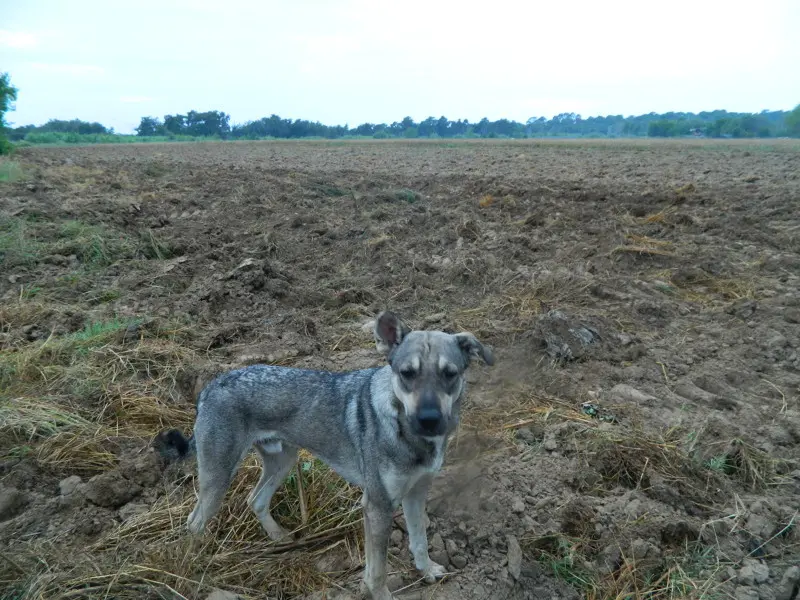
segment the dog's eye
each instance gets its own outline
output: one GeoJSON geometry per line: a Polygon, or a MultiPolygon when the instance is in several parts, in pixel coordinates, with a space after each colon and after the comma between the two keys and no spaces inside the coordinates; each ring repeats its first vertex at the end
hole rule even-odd
{"type": "Polygon", "coordinates": [[[409,367],[404,367],[400,369],[400,373],[403,378],[408,379],[413,379],[416,374],[416,372],[413,368],[409,367]]]}
{"type": "Polygon", "coordinates": [[[446,366],[442,371],[442,375],[447,379],[453,379],[458,375],[458,371],[455,367],[451,366],[446,366]]]}

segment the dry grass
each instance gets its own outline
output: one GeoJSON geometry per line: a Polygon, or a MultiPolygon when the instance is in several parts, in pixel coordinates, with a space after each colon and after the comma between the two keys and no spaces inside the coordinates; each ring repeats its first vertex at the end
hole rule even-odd
{"type": "Polygon", "coordinates": [[[601,578],[587,597],[592,600],[708,600],[722,593],[719,588],[723,585],[716,575],[729,565],[716,559],[714,548],[697,544],[687,548],[685,553],[675,556],[670,556],[656,562],[650,561],[639,561],[623,555],[623,565],[611,575],[601,578]]]}
{"type": "MultiPolygon", "coordinates": [[[[218,586],[254,598],[293,596],[310,590],[333,586],[352,577],[362,563],[360,492],[322,465],[304,454],[299,468],[277,493],[272,505],[273,515],[297,536],[295,541],[276,543],[269,540],[247,505],[247,496],[260,477],[260,465],[254,455],[248,458],[238,474],[218,515],[209,525],[209,532],[199,539],[186,535],[185,522],[195,502],[192,477],[184,477],[176,486],[168,485],[166,492],[145,514],[133,517],[104,536],[81,556],[59,557],[40,547],[37,551],[48,556],[48,572],[40,575],[36,596],[29,593],[21,598],[108,598],[142,598],[146,592],[170,591],[170,597],[195,598],[218,586]],[[309,516],[308,523],[302,523],[297,482],[298,473],[302,476],[309,516]]],[[[27,573],[29,556],[23,556],[19,563],[27,573]]]]}
{"type": "Polygon", "coordinates": [[[672,206],[653,214],[647,216],[640,219],[640,222],[644,224],[664,223],[667,221],[668,217],[677,212],[677,207],[672,206]]]}
{"type": "Polygon", "coordinates": [[[349,486],[331,471],[306,455],[302,457],[298,472],[293,472],[273,500],[272,511],[279,521],[298,536],[296,542],[274,543],[269,540],[247,505],[246,498],[260,477],[260,465],[254,455],[248,458],[238,474],[218,516],[209,524],[209,532],[204,538],[193,540],[186,535],[184,525],[195,500],[191,477],[159,500],[146,514],[133,518],[98,542],[93,550],[97,553],[129,553],[129,548],[137,548],[137,567],[150,572],[150,577],[190,597],[199,590],[216,586],[253,596],[295,594],[330,583],[332,578],[346,575],[350,567],[341,572],[327,572],[316,564],[315,558],[334,549],[354,558],[353,564],[360,564],[360,492],[349,486]],[[297,481],[298,473],[302,473],[309,518],[307,524],[302,523],[297,481]]]}
{"type": "Polygon", "coordinates": [[[718,560],[716,548],[698,543],[690,544],[681,552],[661,558],[637,560],[622,553],[620,566],[611,573],[599,573],[592,565],[591,559],[595,552],[591,544],[582,539],[557,534],[523,540],[523,546],[527,554],[550,570],[552,574],[580,591],[586,600],[705,600],[716,597],[722,584],[716,575],[730,564],[718,560]]]}
{"type": "Polygon", "coordinates": [[[660,433],[646,432],[637,427],[593,428],[585,438],[580,451],[585,467],[600,475],[604,486],[610,489],[616,486],[622,486],[629,489],[649,489],[654,474],[678,491],[684,499],[698,506],[708,506],[722,499],[721,493],[726,487],[719,474],[698,463],[688,452],[683,442],[685,438],[681,431],[671,429],[660,433]]]}
{"type": "MultiPolygon", "coordinates": [[[[253,597],[293,595],[328,585],[350,575],[351,565],[361,565],[360,493],[320,463],[304,453],[298,469],[276,495],[271,509],[284,526],[296,532],[298,540],[288,544],[272,544],[245,502],[261,471],[254,455],[245,462],[218,517],[211,523],[209,535],[203,540],[189,540],[183,527],[195,500],[192,476],[176,483],[164,482],[166,492],[145,515],[134,517],[111,531],[83,555],[63,555],[56,544],[50,547],[32,542],[20,555],[9,575],[0,575],[1,580],[20,589],[19,598],[91,598],[194,597],[217,586],[253,597]],[[338,554],[345,557],[333,571],[316,560],[338,554]],[[301,508],[298,477],[302,478],[305,506],[301,508]]],[[[0,350],[0,365],[5,399],[0,405],[0,446],[4,457],[29,456],[47,471],[88,476],[116,467],[123,440],[140,447],[166,427],[190,428],[194,413],[190,405],[180,400],[180,378],[200,362],[196,353],[184,344],[186,332],[180,327],[159,327],[151,323],[112,320],[93,323],[78,332],[31,342],[16,339],[0,350]]],[[[23,303],[4,307],[0,317],[9,331],[37,316],[54,313],[55,307],[23,303]]]]}
{"type": "Polygon", "coordinates": [[[623,253],[630,253],[642,255],[675,257],[674,244],[668,241],[654,239],[646,236],[633,234],[629,234],[625,236],[625,244],[617,246],[611,251],[611,256],[623,253]]]}
{"type": "Polygon", "coordinates": [[[771,486],[779,485],[782,479],[778,474],[778,466],[782,461],[774,458],[765,452],[756,448],[740,439],[735,439],[723,445],[719,443],[712,445],[709,451],[717,450],[712,458],[706,461],[706,466],[713,470],[726,475],[739,482],[752,492],[762,491],[771,486]]]}
{"type": "Polygon", "coordinates": [[[546,271],[536,274],[530,282],[523,284],[512,282],[504,287],[503,291],[495,295],[487,296],[481,304],[476,307],[458,311],[454,316],[454,325],[457,329],[471,331],[483,339],[510,341],[516,335],[530,330],[538,316],[556,306],[579,306],[591,301],[587,290],[592,284],[592,278],[584,273],[565,268],[553,271],[546,271]]]}
{"type": "MultiPolygon", "coordinates": [[[[6,401],[0,408],[0,441],[5,455],[33,454],[39,463],[50,468],[61,468],[87,474],[103,471],[116,463],[114,451],[120,438],[146,439],[168,424],[179,425],[189,423],[189,412],[175,403],[178,398],[178,377],[196,358],[193,352],[176,341],[174,331],[156,331],[141,339],[130,339],[125,336],[139,326],[138,322],[113,319],[93,323],[74,333],[59,336],[53,335],[36,342],[15,341],[0,350],[0,381],[6,401]]],[[[1,322],[16,325],[34,315],[57,311],[38,304],[20,303],[4,307],[1,322]]]]}

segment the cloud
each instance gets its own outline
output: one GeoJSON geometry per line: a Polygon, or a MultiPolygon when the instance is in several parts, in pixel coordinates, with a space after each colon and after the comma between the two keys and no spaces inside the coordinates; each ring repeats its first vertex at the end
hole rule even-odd
{"type": "Polygon", "coordinates": [[[99,76],[105,74],[105,69],[99,66],[94,65],[74,64],[48,63],[42,63],[37,62],[31,63],[31,67],[36,70],[48,73],[69,75],[76,76],[99,76]]]}
{"type": "Polygon", "coordinates": [[[153,100],[151,97],[143,96],[123,96],[120,98],[120,102],[133,104],[149,102],[153,100]]]}
{"type": "Polygon", "coordinates": [[[0,46],[3,46],[16,49],[28,49],[33,48],[38,45],[38,38],[32,33],[18,31],[0,30],[0,46]]]}

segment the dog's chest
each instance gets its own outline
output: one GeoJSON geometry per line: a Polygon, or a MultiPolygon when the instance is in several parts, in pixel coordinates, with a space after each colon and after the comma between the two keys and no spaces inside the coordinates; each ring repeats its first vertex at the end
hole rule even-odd
{"type": "Polygon", "coordinates": [[[413,466],[408,468],[396,467],[390,467],[381,471],[381,479],[384,485],[385,489],[393,504],[398,505],[406,495],[417,483],[422,477],[434,474],[440,470],[443,464],[444,452],[443,443],[437,443],[432,462],[426,465],[413,466]]]}

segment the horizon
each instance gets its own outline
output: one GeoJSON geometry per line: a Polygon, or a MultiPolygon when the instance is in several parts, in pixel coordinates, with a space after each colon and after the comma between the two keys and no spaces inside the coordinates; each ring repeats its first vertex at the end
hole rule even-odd
{"type": "Polygon", "coordinates": [[[800,78],[788,76],[800,61],[800,42],[792,32],[800,30],[800,4],[787,0],[766,0],[758,7],[768,25],[748,29],[746,41],[729,33],[742,27],[736,2],[676,0],[665,10],[641,6],[631,0],[611,0],[599,8],[587,0],[519,7],[509,0],[502,0],[483,12],[448,1],[431,6],[417,0],[397,8],[350,0],[335,5],[312,0],[299,7],[269,1],[255,6],[234,0],[222,11],[210,0],[145,1],[120,8],[95,0],[82,0],[66,5],[55,0],[9,1],[6,6],[0,42],[4,65],[19,93],[15,110],[6,117],[15,126],[42,124],[52,119],[96,121],[121,133],[132,133],[142,117],[219,109],[229,115],[234,125],[274,115],[332,125],[393,122],[409,116],[416,121],[442,116],[452,120],[507,119],[523,123],[530,118],[576,112],[584,118],[725,110],[737,113],[791,110],[800,102],[800,78]],[[420,32],[420,15],[425,15],[427,30],[420,32]]]}
{"type": "MultiPolygon", "coordinates": [[[[606,115],[584,115],[573,113],[582,120],[600,119],[614,117],[621,117],[626,120],[639,118],[650,115],[663,116],[669,114],[677,114],[698,115],[706,113],[723,112],[734,115],[743,114],[758,114],[780,112],[789,112],[793,109],[763,109],[759,111],[736,112],[721,108],[710,110],[704,110],[696,112],[678,111],[667,111],[660,113],[650,112],[633,115],[626,115],[618,113],[613,113],[606,115]]],[[[74,118],[68,119],[59,119],[51,118],[39,123],[21,123],[8,119],[10,128],[33,126],[40,127],[51,121],[70,121],[77,120],[86,123],[98,123],[104,126],[108,125],[100,121],[74,118]]],[[[389,125],[402,121],[402,117],[378,123],[365,121],[354,123],[330,123],[318,122],[322,125],[332,128],[342,126],[352,130],[362,124],[389,125]]],[[[473,120],[456,118],[452,119],[446,115],[441,115],[437,117],[429,114],[425,119],[415,120],[415,125],[431,117],[436,119],[444,117],[453,122],[464,121],[472,125],[478,124],[482,119],[473,120]]],[[[274,115],[265,115],[250,121],[236,121],[231,115],[227,115],[230,119],[231,128],[245,125],[250,122],[258,121],[263,118],[269,118],[274,115]]],[[[172,114],[175,115],[185,115],[191,110],[201,113],[206,112],[205,110],[189,109],[172,114]]],[[[154,118],[163,122],[164,115],[142,115],[142,118],[154,118]]],[[[136,135],[136,131],[122,132],[114,129],[114,133],[121,135],[136,135]]],[[[552,121],[555,117],[561,114],[572,114],[561,112],[551,116],[544,116],[548,121],[552,121]]],[[[527,121],[516,121],[512,119],[507,120],[524,125],[527,121]]],[[[283,119],[288,118],[281,115],[275,115],[283,119]]],[[[313,122],[309,119],[298,119],[313,122]]],[[[500,121],[506,117],[500,117],[500,121]]],[[[211,111],[216,109],[207,109],[211,111]]],[[[800,106],[799,102],[796,106],[800,106]]]]}

